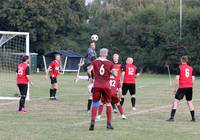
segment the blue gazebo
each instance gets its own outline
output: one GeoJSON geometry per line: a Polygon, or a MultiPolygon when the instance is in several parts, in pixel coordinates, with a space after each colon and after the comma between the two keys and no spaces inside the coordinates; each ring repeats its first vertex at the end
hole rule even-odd
{"type": "Polygon", "coordinates": [[[83,56],[78,53],[71,50],[54,50],[56,51],[51,51],[46,53],[43,57],[44,65],[46,71],[51,61],[55,59],[55,55],[58,54],[60,54],[62,56],[61,63],[62,63],[61,66],[63,74],[65,72],[77,72],[79,68],[79,64],[80,64],[83,58],[83,56]]]}

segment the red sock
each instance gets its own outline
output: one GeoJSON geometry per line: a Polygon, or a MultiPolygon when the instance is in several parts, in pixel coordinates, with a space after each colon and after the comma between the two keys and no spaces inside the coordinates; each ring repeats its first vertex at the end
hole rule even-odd
{"type": "Polygon", "coordinates": [[[98,111],[98,115],[102,115],[103,107],[103,105],[100,105],[98,111]]]}
{"type": "Polygon", "coordinates": [[[111,106],[106,106],[106,110],[107,120],[108,123],[111,123],[112,116],[112,112],[111,109],[112,111],[111,106]]]}
{"type": "Polygon", "coordinates": [[[122,106],[120,105],[121,104],[117,105],[117,107],[121,115],[124,113],[122,106]]]}
{"type": "Polygon", "coordinates": [[[91,120],[94,121],[96,120],[97,109],[98,108],[94,106],[92,107],[91,116],[91,120]]]}

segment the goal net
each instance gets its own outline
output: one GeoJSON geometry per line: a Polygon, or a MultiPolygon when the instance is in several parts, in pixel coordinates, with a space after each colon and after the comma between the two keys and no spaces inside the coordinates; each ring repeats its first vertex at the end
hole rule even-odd
{"type": "MultiPolygon", "coordinates": [[[[29,55],[29,33],[18,32],[14,32],[0,31],[0,84],[0,100],[18,100],[19,98],[19,92],[16,83],[16,70],[17,66],[20,62],[22,57],[25,55],[29,55]]],[[[28,100],[29,98],[29,91],[28,89],[27,98],[28,100]]]]}

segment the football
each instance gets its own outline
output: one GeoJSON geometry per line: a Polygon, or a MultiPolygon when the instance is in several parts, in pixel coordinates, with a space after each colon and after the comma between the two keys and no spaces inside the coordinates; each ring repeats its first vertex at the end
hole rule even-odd
{"type": "Polygon", "coordinates": [[[94,34],[91,36],[91,40],[96,42],[97,40],[98,42],[98,35],[94,34]]]}

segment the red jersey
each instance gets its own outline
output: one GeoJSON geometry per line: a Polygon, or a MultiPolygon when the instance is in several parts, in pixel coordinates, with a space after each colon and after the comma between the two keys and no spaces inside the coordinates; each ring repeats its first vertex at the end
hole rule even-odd
{"type": "Polygon", "coordinates": [[[111,94],[113,95],[114,94],[117,94],[117,90],[121,87],[120,82],[113,77],[111,78],[110,79],[111,94]]]}
{"type": "Polygon", "coordinates": [[[28,80],[27,75],[31,74],[30,73],[29,70],[29,68],[28,64],[24,63],[20,63],[17,68],[17,72],[16,70],[17,74],[17,84],[28,84],[28,80]]]}
{"type": "Polygon", "coordinates": [[[94,61],[92,63],[94,75],[94,87],[99,88],[107,88],[111,86],[109,84],[111,72],[113,68],[113,63],[110,61],[106,59],[100,58],[99,58],[94,61]]]}
{"type": "Polygon", "coordinates": [[[51,68],[50,77],[52,77],[57,78],[57,77],[59,74],[60,67],[60,63],[56,60],[55,60],[51,62],[49,66],[51,68]]]}
{"type": "Polygon", "coordinates": [[[114,68],[117,73],[117,76],[114,78],[119,81],[120,81],[122,72],[122,65],[119,63],[114,63],[113,68],[113,70],[114,68]]]}
{"type": "Polygon", "coordinates": [[[135,84],[136,80],[135,80],[137,73],[137,67],[133,64],[126,64],[125,66],[125,70],[124,79],[123,83],[134,84],[135,84]]]}
{"type": "Polygon", "coordinates": [[[194,76],[193,68],[190,66],[186,64],[181,64],[183,65],[180,65],[176,75],[179,75],[180,76],[179,81],[179,88],[190,88],[194,85],[193,84],[192,76],[194,76]]]}

